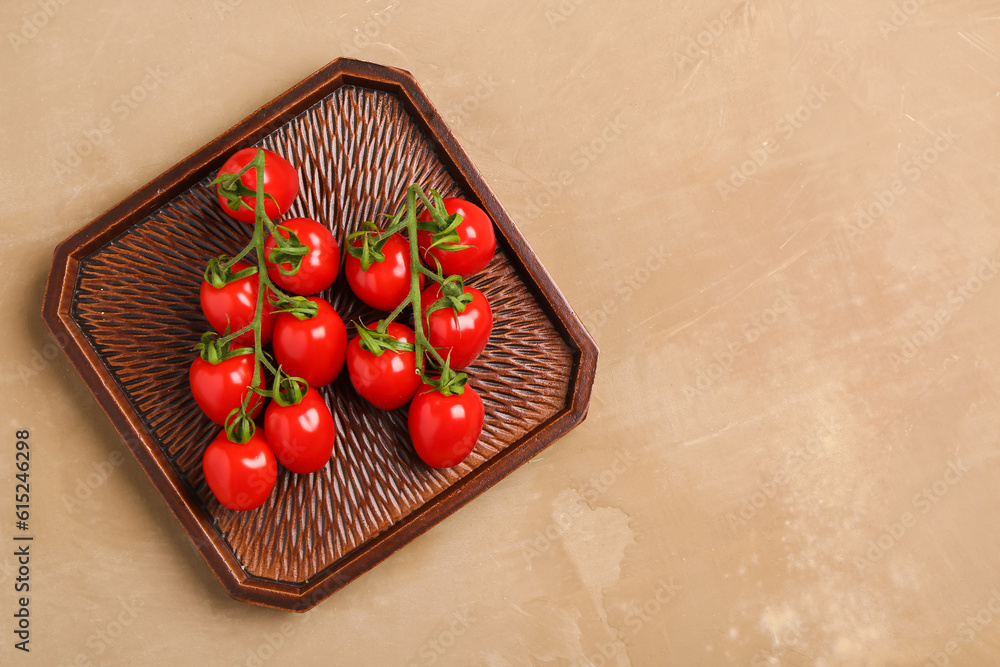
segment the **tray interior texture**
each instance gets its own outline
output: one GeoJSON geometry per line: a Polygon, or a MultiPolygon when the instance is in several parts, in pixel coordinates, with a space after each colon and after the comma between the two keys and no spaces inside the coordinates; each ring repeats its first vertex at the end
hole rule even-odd
{"type": "MultiPolygon", "coordinates": [[[[229,592],[239,599],[302,612],[462,505],[584,418],[597,349],[450,134],[407,73],[341,59],[329,65],[151,184],[67,240],[57,251],[44,310],[50,327],[73,336],[66,349],[154,482],[229,592]],[[200,333],[210,328],[200,310],[198,291],[206,261],[220,254],[237,252],[249,240],[251,228],[222,214],[209,184],[230,146],[260,145],[287,157],[300,171],[301,193],[285,217],[310,217],[328,226],[342,245],[347,234],[398,209],[411,182],[481,204],[496,222],[499,250],[486,270],[466,282],[485,293],[495,313],[490,344],[468,372],[487,409],[484,429],[476,449],[464,463],[443,471],[426,466],[414,455],[406,432],[406,409],[384,413],[356,395],[345,372],[321,392],[333,412],[338,434],[331,463],[311,476],[281,471],[272,496],[255,512],[232,512],[215,501],[201,473],[201,454],[220,429],[197,408],[188,388],[188,371],[200,333]]],[[[347,323],[376,320],[380,314],[358,301],[342,276],[323,295],[347,323]]]]}

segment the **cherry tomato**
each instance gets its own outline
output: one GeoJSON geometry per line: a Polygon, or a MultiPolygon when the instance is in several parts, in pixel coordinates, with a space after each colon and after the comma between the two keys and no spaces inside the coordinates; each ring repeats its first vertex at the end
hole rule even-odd
{"type": "MultiPolygon", "coordinates": [[[[419,231],[417,236],[422,260],[431,268],[437,266],[431,256],[440,262],[444,275],[457,275],[468,277],[482,270],[488,265],[496,250],[496,242],[492,222],[483,210],[470,202],[457,198],[445,198],[443,201],[448,214],[460,213],[464,218],[455,231],[459,238],[456,244],[471,246],[461,250],[448,251],[440,247],[429,248],[432,241],[432,234],[428,231],[419,231]]],[[[426,210],[417,218],[422,221],[431,221],[431,214],[426,210]]]]}
{"type": "MultiPolygon", "coordinates": [[[[297,295],[311,295],[326,289],[334,282],[339,272],[340,258],[340,248],[330,230],[318,222],[307,218],[293,218],[280,223],[281,227],[287,228],[294,232],[301,242],[310,248],[309,254],[305,255],[295,274],[288,276],[282,274],[275,265],[266,258],[268,276],[280,288],[297,295]]],[[[271,251],[278,246],[273,237],[269,236],[265,242],[265,257],[269,259],[271,251]]],[[[289,233],[279,228],[275,231],[285,238],[289,238],[289,233]]],[[[282,265],[287,269],[292,268],[288,262],[282,265]]]]}
{"type": "MultiPolygon", "coordinates": [[[[207,320],[218,333],[224,334],[228,326],[230,332],[234,332],[251,323],[255,314],[259,287],[259,276],[254,274],[217,288],[203,279],[200,290],[201,306],[207,320]]],[[[269,298],[264,298],[261,326],[262,344],[267,344],[271,339],[275,321],[274,309],[269,298]]],[[[253,346],[253,332],[249,331],[235,338],[233,344],[236,347],[244,346],[249,347],[253,346]]],[[[248,267],[246,263],[238,262],[233,266],[232,272],[238,272],[248,267]]]]}
{"type": "Polygon", "coordinates": [[[245,444],[231,443],[224,430],[207,447],[202,460],[203,472],[206,482],[218,501],[230,510],[243,511],[257,509],[270,495],[277,479],[277,462],[265,438],[259,431],[245,444]]]}
{"type": "MultiPolygon", "coordinates": [[[[400,234],[392,234],[381,249],[385,257],[384,262],[372,263],[367,271],[362,271],[360,260],[348,254],[345,260],[344,270],[347,281],[354,293],[364,302],[374,308],[384,311],[392,311],[406,298],[410,289],[410,265],[409,242],[400,234]]],[[[361,240],[355,239],[352,244],[360,248],[361,240]]]]}
{"type": "Polygon", "coordinates": [[[266,438],[279,462],[290,471],[301,474],[309,474],[322,468],[331,459],[336,431],[334,421],[327,404],[315,389],[309,388],[299,404],[288,406],[283,406],[272,400],[265,413],[264,426],[266,438]]]}
{"type": "MultiPolygon", "coordinates": [[[[398,352],[386,349],[381,355],[375,355],[360,346],[360,337],[356,336],[348,345],[346,359],[347,366],[351,382],[359,394],[375,407],[385,410],[393,410],[405,405],[412,397],[421,383],[420,377],[416,372],[415,353],[411,351],[398,352]]],[[[415,343],[415,335],[412,329],[400,323],[392,322],[387,326],[387,334],[398,341],[411,344],[415,343]]],[[[367,325],[369,329],[375,329],[374,325],[367,325]]]]}
{"type": "MultiPolygon", "coordinates": [[[[450,368],[464,368],[476,359],[488,343],[492,328],[493,320],[491,308],[486,298],[478,289],[466,286],[463,291],[472,295],[473,301],[466,305],[462,313],[457,313],[450,307],[437,309],[423,319],[428,340],[432,346],[438,350],[442,357],[447,358],[450,352],[450,368]]],[[[435,283],[421,294],[421,306],[425,313],[430,306],[441,297],[441,286],[435,283]]]]}
{"type": "Polygon", "coordinates": [[[303,378],[314,388],[325,386],[334,380],[343,367],[347,345],[347,333],[345,325],[333,307],[324,299],[317,297],[307,298],[318,305],[318,312],[314,317],[302,320],[289,313],[279,313],[274,329],[273,346],[276,359],[286,374],[303,378]]]}
{"type": "MultiPolygon", "coordinates": [[[[264,210],[269,219],[274,220],[288,210],[299,191],[299,182],[298,173],[294,166],[282,157],[264,148],[265,159],[264,178],[264,191],[275,199],[265,197],[264,210]]],[[[241,200],[247,204],[235,211],[230,208],[225,197],[217,195],[220,206],[225,213],[238,220],[251,225],[255,223],[255,213],[256,197],[244,196],[241,200]]],[[[219,175],[226,173],[236,173],[253,160],[258,150],[256,147],[248,147],[235,152],[221,167],[219,175]]],[[[256,168],[250,168],[240,176],[240,180],[245,186],[253,190],[257,188],[256,168]]]]}
{"type": "Polygon", "coordinates": [[[455,466],[464,460],[475,448],[484,423],[484,408],[481,397],[467,384],[462,394],[446,396],[425,383],[413,399],[408,411],[408,429],[416,452],[423,461],[432,467],[443,468],[455,466]]]}
{"type": "MultiPolygon", "coordinates": [[[[196,402],[205,414],[215,423],[222,425],[231,411],[239,407],[248,393],[254,373],[255,362],[253,354],[244,354],[232,357],[214,365],[198,356],[194,360],[189,371],[189,381],[192,394],[196,402]]],[[[260,411],[263,401],[259,394],[255,394],[250,400],[250,416],[254,418],[260,411]]],[[[264,382],[263,373],[259,373],[256,387],[263,387],[264,382]]]]}

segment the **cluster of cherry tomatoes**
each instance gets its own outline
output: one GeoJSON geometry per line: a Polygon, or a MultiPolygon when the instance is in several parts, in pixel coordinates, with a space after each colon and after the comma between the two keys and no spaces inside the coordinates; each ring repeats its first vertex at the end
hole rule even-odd
{"type": "Polygon", "coordinates": [[[332,286],[341,270],[341,247],[325,225],[303,217],[271,222],[286,213],[300,190],[297,169],[282,157],[266,149],[246,148],[229,157],[214,181],[223,212],[254,227],[252,241],[237,255],[210,260],[200,290],[201,308],[214,331],[204,333],[188,375],[193,397],[207,416],[223,428],[203,454],[203,473],[212,493],[231,510],[255,510],[271,495],[280,464],[294,473],[310,474],[326,466],[332,456],[336,435],[335,421],[318,389],[335,380],[345,364],[356,392],[375,407],[391,411],[409,404],[408,427],[415,453],[429,466],[456,466],[475,448],[483,425],[485,407],[460,370],[475,361],[488,342],[494,318],[485,295],[462,281],[485,268],[497,248],[492,223],[478,206],[457,198],[443,199],[432,190],[430,199],[417,184],[408,188],[406,204],[380,228],[371,222],[347,238],[343,267],[347,284],[361,301],[390,315],[373,322],[353,322],[357,333],[350,342],[347,327],[331,304],[318,294],[332,286]],[[395,320],[406,311],[413,312],[413,327],[395,320]],[[263,419],[263,434],[254,421],[269,398],[263,419]],[[266,386],[265,370],[273,380],[266,386]]]}

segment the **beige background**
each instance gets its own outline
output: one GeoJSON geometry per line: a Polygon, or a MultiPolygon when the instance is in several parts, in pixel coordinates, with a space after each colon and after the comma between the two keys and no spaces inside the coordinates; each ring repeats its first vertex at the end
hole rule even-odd
{"type": "Polygon", "coordinates": [[[291,2],[236,1],[147,3],[13,0],[0,4],[0,199],[2,439],[0,472],[0,663],[50,665],[668,665],[986,665],[1000,663],[1000,474],[999,281],[1000,8],[993,0],[608,2],[594,0],[291,2]],[[415,75],[602,347],[591,413],[583,425],[471,504],[304,616],[230,601],[39,320],[40,301],[54,244],[261,105],[340,54],[405,68],[415,75]],[[13,651],[13,432],[32,429],[32,654],[13,651]]]}

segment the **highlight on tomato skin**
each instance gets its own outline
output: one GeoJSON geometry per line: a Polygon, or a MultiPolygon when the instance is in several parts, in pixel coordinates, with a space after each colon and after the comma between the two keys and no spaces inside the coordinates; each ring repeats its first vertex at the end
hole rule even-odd
{"type": "MultiPolygon", "coordinates": [[[[297,295],[310,295],[318,293],[330,287],[337,278],[340,268],[340,247],[330,230],[319,222],[308,218],[292,218],[279,223],[276,233],[288,239],[290,230],[309,251],[303,258],[297,270],[291,275],[286,275],[279,271],[279,265],[271,261],[271,253],[279,246],[272,235],[267,238],[264,245],[264,253],[268,276],[278,288],[297,295]]],[[[279,264],[287,271],[293,266],[289,263],[279,264]]]]}
{"type": "Polygon", "coordinates": [[[320,388],[332,382],[342,370],[347,350],[347,334],[346,327],[337,312],[326,300],[319,297],[306,297],[318,306],[318,311],[314,317],[302,320],[290,313],[280,313],[275,324],[273,339],[274,358],[288,376],[302,377],[312,388],[320,388]]]}
{"type": "Polygon", "coordinates": [[[485,413],[483,402],[474,389],[466,385],[462,394],[445,395],[425,383],[411,402],[408,414],[408,430],[416,453],[427,465],[438,468],[448,468],[460,464],[474,450],[483,428],[485,413]]]}
{"type": "MultiPolygon", "coordinates": [[[[270,220],[274,221],[288,210],[299,192],[299,178],[297,169],[283,157],[267,149],[262,149],[264,153],[264,192],[272,197],[265,197],[264,211],[270,220]]],[[[246,196],[241,198],[244,204],[235,210],[229,207],[227,199],[221,194],[216,195],[221,210],[231,217],[250,225],[255,224],[255,215],[256,197],[246,196]]],[[[238,151],[228,158],[218,172],[218,176],[228,173],[236,174],[256,157],[258,148],[248,147],[238,151]]],[[[256,168],[250,168],[240,176],[240,182],[249,189],[256,190],[257,186],[256,168]]],[[[215,187],[218,194],[221,184],[215,187]]]]}
{"type": "MultiPolygon", "coordinates": [[[[226,284],[219,289],[203,280],[200,286],[199,296],[202,311],[212,328],[222,336],[228,331],[233,333],[252,323],[255,314],[259,291],[259,280],[257,275],[250,275],[226,284]]],[[[261,325],[261,343],[265,344],[271,341],[276,317],[270,298],[264,298],[263,303],[261,325]]],[[[254,346],[254,336],[252,331],[248,331],[233,339],[233,347],[254,346]]],[[[234,274],[246,269],[251,265],[238,261],[231,269],[234,274]]]]}
{"type": "MultiPolygon", "coordinates": [[[[384,350],[381,355],[376,355],[362,348],[360,344],[360,336],[355,336],[347,346],[346,363],[351,382],[358,394],[375,407],[384,410],[396,410],[410,401],[421,384],[420,376],[416,372],[416,357],[413,351],[384,350]]],[[[388,325],[386,333],[398,342],[413,344],[415,340],[415,333],[410,327],[393,321],[388,325]]],[[[373,324],[368,324],[366,328],[373,330],[377,327],[373,324]]]]}
{"type": "Polygon", "coordinates": [[[424,312],[424,325],[429,343],[445,358],[450,358],[449,364],[452,369],[466,368],[476,360],[488,344],[492,330],[493,320],[492,310],[487,299],[483,293],[474,287],[465,286],[463,292],[473,295],[471,303],[466,304],[464,310],[460,313],[449,307],[436,309],[427,316],[426,311],[436,301],[441,298],[442,290],[440,284],[434,283],[424,291],[421,297],[421,305],[424,312]]]}
{"type": "MultiPolygon", "coordinates": [[[[393,310],[408,296],[411,284],[409,242],[398,232],[387,239],[381,251],[385,257],[383,261],[372,263],[367,270],[362,269],[361,261],[348,253],[344,261],[344,274],[353,293],[366,304],[378,310],[388,312],[393,310]]],[[[356,238],[351,244],[358,248],[362,242],[356,238]]],[[[422,274],[420,280],[423,285],[422,274]]]]}
{"type": "MultiPolygon", "coordinates": [[[[193,397],[200,408],[216,424],[223,425],[231,411],[239,407],[250,392],[249,388],[254,374],[255,360],[253,355],[248,353],[231,357],[217,364],[213,364],[199,356],[195,357],[189,369],[189,385],[193,397]]],[[[255,393],[249,400],[249,415],[254,418],[262,409],[263,398],[255,393]]],[[[255,387],[263,388],[263,373],[259,373],[255,387]]]]}
{"type": "Polygon", "coordinates": [[[271,494],[277,479],[278,469],[276,459],[264,436],[257,432],[245,444],[231,442],[224,429],[206,448],[202,461],[203,474],[210,490],[219,502],[228,509],[236,511],[247,511],[259,508],[271,494]]]}
{"type": "MultiPolygon", "coordinates": [[[[443,275],[458,275],[464,278],[470,277],[486,268],[496,252],[496,239],[492,223],[488,215],[478,206],[463,199],[452,197],[443,199],[447,215],[461,214],[464,218],[455,231],[458,237],[454,245],[463,245],[469,247],[456,250],[447,250],[442,247],[432,247],[432,232],[424,230],[419,231],[417,235],[420,256],[425,264],[430,267],[436,267],[435,259],[441,263],[443,275]]],[[[425,209],[417,219],[426,222],[432,219],[431,213],[425,209]]]]}
{"type": "Polygon", "coordinates": [[[334,419],[325,401],[315,389],[309,387],[299,404],[284,406],[272,400],[265,412],[264,424],[265,436],[279,463],[287,469],[297,474],[310,474],[324,467],[332,456],[336,434],[334,419]]]}

